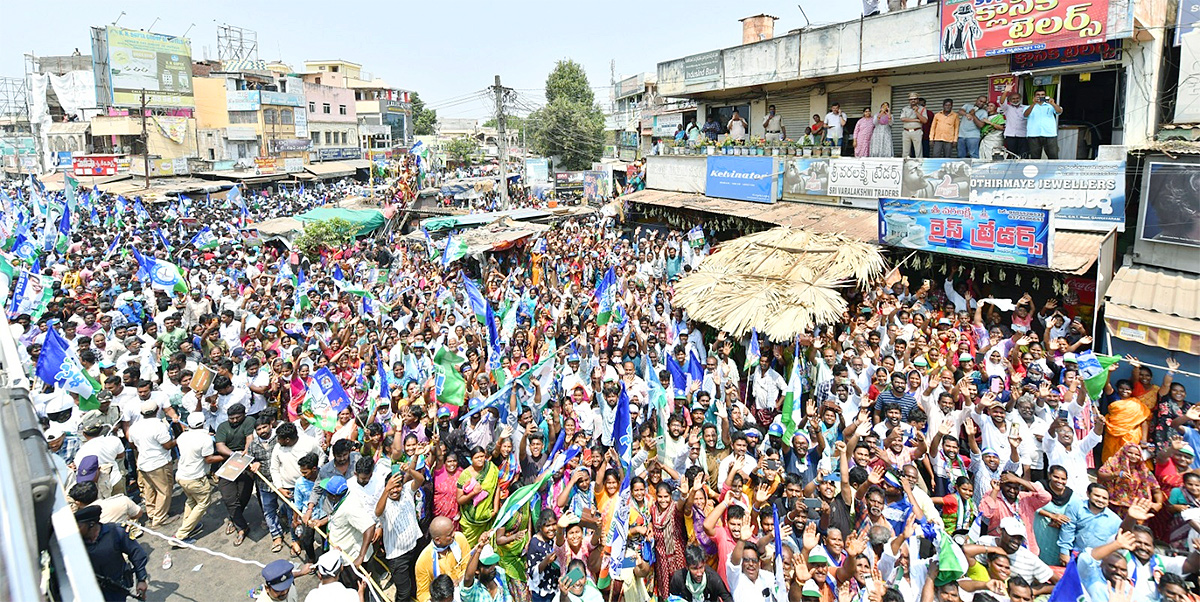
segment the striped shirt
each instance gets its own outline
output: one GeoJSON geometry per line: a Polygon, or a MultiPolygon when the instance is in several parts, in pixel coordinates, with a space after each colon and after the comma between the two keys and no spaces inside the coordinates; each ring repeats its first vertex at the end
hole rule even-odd
{"type": "Polygon", "coordinates": [[[917,401],[915,397],[912,393],[906,391],[900,396],[895,395],[890,388],[881,392],[876,399],[875,408],[875,412],[883,413],[883,408],[892,403],[897,404],[900,408],[902,412],[902,419],[907,420],[908,416],[912,409],[917,406],[917,401]]]}
{"type": "Polygon", "coordinates": [[[410,481],[404,485],[398,500],[387,499],[380,520],[382,528],[384,548],[387,560],[393,559],[414,549],[421,535],[416,509],[413,490],[413,483],[410,481]]]}

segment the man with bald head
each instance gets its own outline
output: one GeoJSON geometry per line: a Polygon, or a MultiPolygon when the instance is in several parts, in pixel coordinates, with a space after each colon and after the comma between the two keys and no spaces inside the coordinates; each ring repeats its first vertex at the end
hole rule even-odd
{"type": "Polygon", "coordinates": [[[432,541],[420,554],[415,564],[416,598],[418,602],[430,602],[431,598],[430,588],[434,579],[443,574],[448,575],[457,583],[462,579],[471,550],[471,546],[463,533],[456,530],[454,522],[448,518],[438,516],[431,521],[429,532],[432,541]]]}

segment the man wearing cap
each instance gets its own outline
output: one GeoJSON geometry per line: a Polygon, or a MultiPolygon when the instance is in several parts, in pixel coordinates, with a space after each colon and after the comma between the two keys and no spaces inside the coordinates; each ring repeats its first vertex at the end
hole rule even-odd
{"type": "Polygon", "coordinates": [[[271,562],[262,569],[261,574],[264,581],[264,585],[255,598],[255,602],[298,602],[298,595],[293,586],[294,578],[312,573],[315,569],[315,565],[307,564],[296,567],[290,560],[280,559],[271,562]]]}
{"type": "Polygon", "coordinates": [[[330,550],[320,556],[316,564],[316,572],[321,584],[307,594],[303,602],[364,602],[366,582],[360,580],[357,592],[345,586],[341,580],[344,564],[342,553],[336,550],[330,550]]]}
{"type": "Polygon", "coordinates": [[[209,472],[210,465],[221,463],[225,458],[216,453],[213,437],[206,429],[204,415],[196,411],[187,416],[187,429],[176,438],[179,456],[175,478],[185,497],[185,504],[180,525],[174,537],[188,543],[211,503],[214,488],[209,472]]]}
{"type": "MultiPolygon", "coordinates": [[[[1036,550],[1025,546],[1028,543],[1036,546],[1035,538],[1027,536],[1028,531],[1020,516],[1008,516],[1001,520],[995,535],[982,536],[975,541],[981,546],[993,546],[997,549],[987,551],[1008,555],[1011,573],[1021,577],[1034,586],[1034,595],[1049,593],[1058,578],[1050,567],[1040,559],[1036,550]]],[[[1032,517],[1034,514],[1022,515],[1032,517]]]]}
{"type": "Polygon", "coordinates": [[[147,509],[151,529],[157,529],[167,521],[174,483],[174,468],[170,450],[175,448],[177,444],[170,429],[165,421],[156,417],[160,408],[158,403],[152,400],[142,401],[140,409],[142,419],[131,425],[128,430],[129,441],[137,450],[136,464],[138,473],[138,485],[147,509]]]}
{"type": "Polygon", "coordinates": [[[98,583],[106,601],[124,602],[130,594],[130,586],[137,597],[144,599],[149,584],[147,571],[148,557],[144,549],[130,538],[121,526],[101,523],[101,507],[89,504],[75,512],[76,523],[82,538],[98,583]],[[130,563],[136,583],[127,581],[126,572],[130,563]]]}
{"type": "Polygon", "coordinates": [[[492,537],[481,537],[479,542],[472,551],[467,561],[458,602],[511,602],[512,597],[508,589],[508,577],[504,569],[499,566],[500,557],[488,541],[492,537]]]}
{"type": "Polygon", "coordinates": [[[333,476],[320,481],[319,486],[325,493],[333,508],[327,523],[330,545],[341,550],[352,558],[356,566],[361,565],[368,555],[379,529],[374,516],[363,499],[361,492],[350,490],[346,479],[340,476],[333,476]]]}

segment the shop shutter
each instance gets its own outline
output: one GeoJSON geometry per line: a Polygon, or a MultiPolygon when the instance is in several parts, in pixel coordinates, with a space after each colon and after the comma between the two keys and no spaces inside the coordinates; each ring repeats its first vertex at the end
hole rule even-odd
{"type": "MultiPolygon", "coordinates": [[[[804,129],[811,123],[811,112],[809,108],[809,93],[806,91],[802,93],[776,97],[768,96],[766,103],[767,107],[773,103],[776,107],[777,114],[781,116],[783,126],[786,130],[789,139],[796,140],[803,136],[804,129]]],[[[759,121],[756,126],[760,125],[764,115],[759,121]]]]}
{"type": "MultiPolygon", "coordinates": [[[[972,101],[978,96],[987,92],[988,86],[988,78],[972,78],[972,79],[914,83],[896,86],[892,90],[892,104],[894,120],[892,126],[894,156],[901,157],[902,128],[899,120],[902,110],[908,106],[908,94],[914,92],[926,99],[928,109],[932,112],[940,111],[942,101],[947,98],[952,99],[957,107],[972,101]]],[[[877,111],[879,107],[872,107],[877,111]]]]}

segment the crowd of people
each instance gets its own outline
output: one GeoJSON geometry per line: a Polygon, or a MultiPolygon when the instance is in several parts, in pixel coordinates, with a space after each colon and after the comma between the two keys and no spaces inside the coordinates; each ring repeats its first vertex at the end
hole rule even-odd
{"type": "MultiPolygon", "coordinates": [[[[186,225],[178,202],[113,216],[126,203],[92,196],[98,216],[74,223],[66,248],[26,261],[4,255],[18,275],[33,264],[54,283],[37,310],[10,315],[33,389],[32,399],[107,600],[146,592],[153,577],[138,531],[166,532],[179,547],[205,536],[225,537],[235,550],[248,538],[269,538],[277,557],[263,569],[259,600],[296,600],[295,580],[312,573],[319,583],[306,600],[375,600],[383,583],[398,602],[597,602],[601,600],[715,602],[1028,602],[1071,578],[1095,600],[1187,600],[1198,569],[1200,411],[1173,377],[1129,358],[1097,373],[1079,308],[1053,296],[1008,300],[961,268],[942,280],[890,278],[845,293],[845,318],[786,342],[734,335],[697,323],[672,301],[672,285],[704,259],[707,249],[679,230],[627,226],[604,215],[566,220],[536,239],[505,251],[463,258],[426,243],[368,238],[309,257],[278,246],[243,244],[240,233],[215,228],[245,213],[235,202],[196,199],[186,225]],[[145,266],[178,265],[184,285],[163,289],[145,266]],[[63,378],[75,361],[99,391],[63,378]],[[43,370],[52,349],[66,348],[62,370],[43,370]],[[218,233],[216,244],[189,244],[205,224],[218,233]],[[204,533],[203,518],[223,516],[223,533],[204,533]]],[[[315,191],[244,195],[252,221],[319,201],[315,191]]],[[[5,184],[6,214],[35,215],[36,191],[5,184]]]]}

